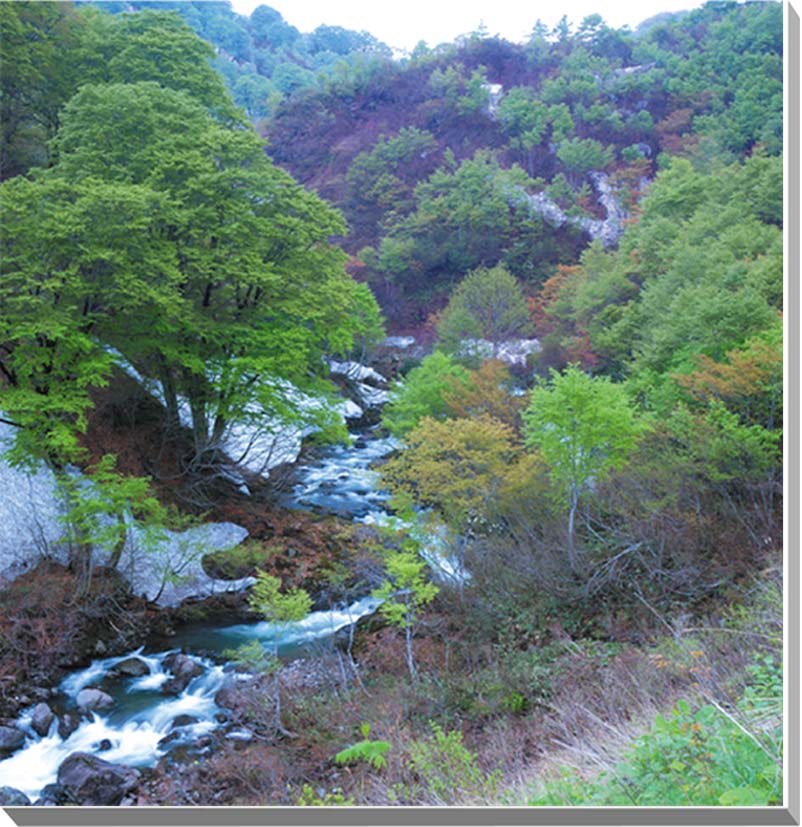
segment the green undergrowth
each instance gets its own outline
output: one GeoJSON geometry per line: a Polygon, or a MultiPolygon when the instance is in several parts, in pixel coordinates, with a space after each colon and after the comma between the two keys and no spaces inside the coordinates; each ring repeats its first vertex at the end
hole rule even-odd
{"type": "Polygon", "coordinates": [[[694,710],[687,701],[679,700],[668,717],[658,716],[651,730],[636,740],[622,762],[593,779],[585,779],[575,770],[564,767],[559,778],[546,781],[529,803],[536,806],[768,806],[782,804],[782,669],[770,654],[757,660],[749,669],[750,682],[738,703],[729,707],[715,700],[694,710]]]}

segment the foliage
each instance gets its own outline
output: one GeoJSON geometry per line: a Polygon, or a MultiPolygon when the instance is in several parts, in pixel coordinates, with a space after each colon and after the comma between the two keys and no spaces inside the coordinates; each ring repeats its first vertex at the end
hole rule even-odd
{"type": "Polygon", "coordinates": [[[519,284],[503,265],[498,265],[490,269],[480,268],[469,273],[455,288],[445,309],[439,319],[437,327],[439,343],[446,351],[460,356],[466,340],[484,339],[492,343],[494,350],[504,341],[511,338],[520,338],[531,332],[531,324],[527,305],[519,284]]]}
{"type": "Polygon", "coordinates": [[[417,678],[417,670],[414,663],[412,643],[415,628],[419,622],[422,609],[432,601],[439,591],[438,587],[425,578],[426,563],[418,556],[418,547],[415,541],[408,537],[403,540],[401,549],[388,555],[385,562],[385,579],[379,588],[373,591],[372,595],[383,601],[379,609],[380,613],[392,624],[403,629],[405,633],[407,665],[412,679],[417,678]]]}
{"type": "Polygon", "coordinates": [[[557,157],[575,178],[581,178],[592,170],[602,170],[611,163],[613,155],[611,148],[602,146],[598,141],[591,139],[582,140],[577,138],[561,142],[557,150],[557,157]]]}
{"type": "Polygon", "coordinates": [[[290,623],[302,620],[311,611],[311,597],[302,589],[294,589],[281,593],[281,580],[260,570],[257,574],[257,579],[249,596],[249,605],[252,610],[258,612],[269,622],[280,628],[290,623]]]}
{"type": "Polygon", "coordinates": [[[391,389],[389,400],[383,411],[382,423],[393,435],[402,436],[417,425],[422,417],[443,418],[447,413],[447,404],[444,397],[456,386],[466,385],[469,380],[469,371],[444,353],[436,351],[423,359],[420,365],[409,372],[402,383],[395,383],[391,389]]]}
{"type": "Polygon", "coordinates": [[[352,798],[346,798],[341,792],[327,792],[321,791],[320,795],[308,784],[304,784],[301,791],[301,794],[295,803],[298,806],[354,806],[355,802],[352,798]]]}
{"type": "Polygon", "coordinates": [[[694,713],[687,701],[679,701],[669,719],[658,716],[651,732],[639,738],[622,763],[611,772],[601,774],[596,781],[585,781],[566,770],[561,781],[547,783],[542,793],[530,801],[532,805],[650,806],[771,806],[782,802],[782,728],[776,715],[782,696],[782,684],[777,665],[770,659],[752,668],[754,684],[744,695],[736,711],[744,723],[713,705],[703,706],[694,713]],[[771,701],[775,716],[767,720],[762,717],[764,698],[771,701]]]}
{"type": "Polygon", "coordinates": [[[463,383],[454,377],[451,381],[451,386],[443,395],[448,417],[455,419],[468,418],[486,415],[510,427],[517,433],[521,424],[520,414],[525,402],[525,396],[514,393],[509,369],[505,363],[497,359],[484,360],[478,369],[470,372],[468,381],[463,383]]]}
{"type": "Polygon", "coordinates": [[[552,369],[550,385],[542,382],[532,391],[529,405],[523,414],[526,445],[539,448],[549,465],[550,473],[561,489],[569,510],[568,533],[568,555],[572,570],[576,565],[574,542],[574,517],[580,496],[592,484],[600,482],[613,470],[622,466],[645,428],[645,423],[637,419],[622,386],[613,384],[607,377],[590,377],[576,366],[571,366],[561,375],[552,369]]]}
{"type": "Polygon", "coordinates": [[[619,374],[688,372],[699,354],[720,363],[725,354],[776,324],[781,301],[782,270],[781,217],[775,210],[782,201],[777,184],[781,160],[756,153],[743,163],[707,171],[696,170],[689,161],[675,160],[658,175],[642,202],[640,220],[626,229],[618,251],[607,253],[593,244],[584,252],[579,269],[558,273],[559,279],[547,284],[538,300],[538,315],[565,345],[586,334],[598,362],[619,374]]]}
{"type": "Polygon", "coordinates": [[[693,400],[704,405],[720,399],[745,424],[758,424],[770,431],[779,428],[782,422],[782,331],[779,324],[762,335],[751,339],[741,348],[732,350],[725,354],[726,362],[717,362],[703,354],[698,354],[695,358],[697,369],[687,374],[675,374],[674,378],[678,385],[684,389],[693,400]]]}
{"type": "MultiPolygon", "coordinates": [[[[88,386],[104,384],[111,364],[109,344],[159,379],[171,427],[178,425],[180,402],[185,399],[191,414],[197,461],[212,463],[232,420],[246,421],[267,413],[299,417],[298,394],[283,379],[319,391],[325,353],[341,353],[376,336],[381,327],[378,309],[368,289],[353,282],[344,271],[345,255],[327,240],[343,227],[341,217],[271,164],[254,131],[229,125],[188,94],[147,82],[83,86],[63,110],[57,139],[58,163],[32,180],[14,179],[3,186],[4,225],[3,340],[8,343],[3,359],[5,374],[13,390],[12,414],[48,448],[68,455],[70,432],[83,429],[88,386]],[[321,300],[311,305],[305,297],[313,288],[321,300]],[[48,400],[45,388],[63,387],[48,400]]],[[[133,23],[145,25],[149,19],[135,16],[133,23]]]]}
{"type": "Polygon", "coordinates": [[[407,448],[383,466],[381,473],[383,482],[394,492],[407,494],[419,506],[436,508],[449,525],[459,530],[467,529],[470,524],[481,525],[492,510],[509,470],[520,454],[520,448],[515,444],[512,429],[484,414],[472,418],[452,419],[440,422],[425,416],[405,437],[407,448]]]}
{"type": "Polygon", "coordinates": [[[409,766],[417,775],[428,793],[441,803],[452,804],[471,798],[488,799],[494,796],[501,778],[500,769],[486,774],[478,764],[477,755],[466,748],[462,741],[462,733],[456,729],[446,733],[437,722],[430,722],[432,736],[412,742],[409,746],[409,766]]]}
{"type": "Polygon", "coordinates": [[[469,271],[479,267],[490,268],[502,261],[519,275],[532,279],[542,272],[547,262],[558,261],[562,252],[555,248],[555,240],[543,232],[543,221],[525,209],[511,210],[510,203],[513,190],[533,184],[520,167],[507,170],[487,151],[480,151],[454,168],[446,152],[446,164],[416,186],[414,193],[414,210],[407,215],[391,215],[379,249],[378,270],[390,281],[405,290],[427,284],[431,279],[444,284],[462,277],[469,271]],[[526,247],[526,256],[517,255],[521,247],[526,247]]]}
{"type": "Polygon", "coordinates": [[[637,420],[623,388],[604,377],[591,377],[575,366],[571,366],[562,375],[552,370],[550,384],[541,383],[532,391],[529,404],[523,415],[527,446],[538,447],[550,465],[552,476],[568,489],[582,489],[592,478],[599,481],[613,469],[621,467],[645,427],[644,423],[637,420]]]}
{"type": "Polygon", "coordinates": [[[257,571],[256,579],[248,598],[249,607],[263,616],[272,626],[272,657],[267,658],[264,653],[264,648],[258,643],[258,649],[240,649],[240,659],[252,657],[256,666],[263,671],[273,671],[274,711],[274,726],[277,733],[288,734],[282,725],[281,714],[281,693],[278,670],[279,649],[283,638],[290,624],[300,621],[309,614],[313,602],[306,591],[299,588],[291,589],[282,593],[281,589],[282,585],[280,578],[272,576],[263,571],[257,571]]]}
{"type": "Polygon", "coordinates": [[[361,728],[362,740],[338,752],[335,757],[335,762],[340,765],[363,762],[377,770],[383,769],[388,765],[384,754],[391,749],[391,745],[388,741],[374,740],[369,739],[370,729],[370,724],[363,723],[361,728]]]}

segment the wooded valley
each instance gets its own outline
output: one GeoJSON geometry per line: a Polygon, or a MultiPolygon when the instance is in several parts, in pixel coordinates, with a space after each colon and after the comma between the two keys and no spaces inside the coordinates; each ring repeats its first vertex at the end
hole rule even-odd
{"type": "Polygon", "coordinates": [[[527,42],[511,43],[482,30],[401,56],[367,32],[326,25],[304,34],[266,4],[244,17],[224,2],[15,2],[0,3],[0,488],[0,805],[567,806],[779,806],[783,804],[783,6],[776,2],[714,2],[617,30],[596,14],[550,28],[536,19],[527,42]]]}

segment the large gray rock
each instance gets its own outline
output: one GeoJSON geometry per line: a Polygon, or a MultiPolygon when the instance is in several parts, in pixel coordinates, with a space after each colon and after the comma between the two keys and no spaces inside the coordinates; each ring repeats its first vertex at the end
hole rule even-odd
{"type": "Polygon", "coordinates": [[[27,795],[17,789],[6,786],[0,787],[0,807],[30,806],[31,802],[27,795]]]}
{"type": "Polygon", "coordinates": [[[0,757],[12,752],[19,748],[24,742],[26,737],[24,732],[12,726],[0,726],[0,757]]]}
{"type": "Polygon", "coordinates": [[[48,704],[41,702],[34,707],[31,723],[31,728],[39,735],[43,737],[47,735],[55,716],[48,704]]]}
{"type": "Polygon", "coordinates": [[[106,693],[96,688],[86,688],[77,693],[76,700],[76,704],[82,712],[106,709],[114,705],[114,701],[112,697],[106,693]]]}
{"type": "Polygon", "coordinates": [[[136,788],[139,780],[139,773],[131,768],[106,761],[88,753],[76,752],[67,757],[58,769],[58,782],[80,804],[86,806],[117,806],[124,796],[136,788]]]}
{"type": "Polygon", "coordinates": [[[80,725],[80,721],[79,716],[65,713],[59,721],[57,730],[59,736],[63,739],[68,738],[73,732],[77,730],[80,725]]]}
{"type": "Polygon", "coordinates": [[[128,677],[139,677],[149,674],[150,670],[149,666],[142,660],[136,657],[130,657],[118,663],[114,666],[114,670],[121,675],[128,677]]]}
{"type": "Polygon", "coordinates": [[[161,688],[165,694],[179,694],[185,690],[191,679],[203,674],[203,669],[199,664],[189,657],[183,654],[176,654],[167,657],[164,661],[165,667],[172,673],[173,677],[164,682],[161,688]]]}

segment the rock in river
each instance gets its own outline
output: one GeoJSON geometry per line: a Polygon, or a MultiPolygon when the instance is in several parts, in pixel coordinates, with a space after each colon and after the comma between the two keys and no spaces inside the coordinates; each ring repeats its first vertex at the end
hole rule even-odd
{"type": "Polygon", "coordinates": [[[84,712],[94,710],[105,709],[113,706],[114,702],[113,698],[105,692],[95,688],[86,688],[77,693],[76,702],[80,710],[84,712]]]}
{"type": "Polygon", "coordinates": [[[0,726],[0,757],[12,752],[21,746],[25,740],[25,733],[13,726],[0,726]]]}
{"type": "Polygon", "coordinates": [[[179,694],[184,691],[192,678],[196,677],[203,674],[203,669],[196,661],[184,654],[175,654],[164,659],[164,666],[172,672],[173,677],[165,682],[162,686],[162,691],[166,694],[179,694]]]}
{"type": "Polygon", "coordinates": [[[106,761],[88,753],[76,752],[67,757],[58,769],[58,783],[80,804],[86,806],[113,806],[119,804],[123,797],[137,786],[139,779],[139,773],[131,768],[106,761]]]}
{"type": "Polygon", "coordinates": [[[55,716],[48,704],[41,702],[34,708],[32,716],[31,727],[37,734],[43,737],[47,735],[55,716]]]}
{"type": "Polygon", "coordinates": [[[29,798],[23,792],[11,787],[5,786],[0,788],[0,807],[7,807],[30,806],[31,802],[29,798]]]}
{"type": "Polygon", "coordinates": [[[118,673],[127,677],[139,677],[149,674],[150,670],[149,666],[142,659],[135,657],[130,657],[116,664],[114,670],[118,673]]]}

